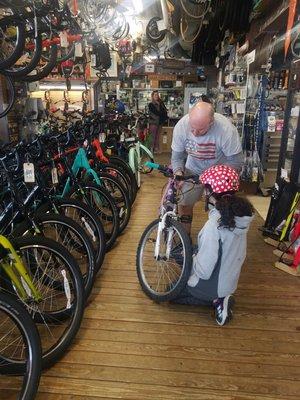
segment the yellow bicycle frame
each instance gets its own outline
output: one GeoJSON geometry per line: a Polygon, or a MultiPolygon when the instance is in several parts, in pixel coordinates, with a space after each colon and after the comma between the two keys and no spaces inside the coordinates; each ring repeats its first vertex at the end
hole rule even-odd
{"type": "Polygon", "coordinates": [[[0,268],[3,268],[7,276],[8,276],[18,293],[18,296],[24,301],[32,298],[36,301],[42,301],[42,296],[36,288],[31,278],[27,268],[24,264],[11,243],[4,235],[0,235],[0,246],[3,246],[9,252],[8,256],[1,260],[0,264],[0,268]]]}

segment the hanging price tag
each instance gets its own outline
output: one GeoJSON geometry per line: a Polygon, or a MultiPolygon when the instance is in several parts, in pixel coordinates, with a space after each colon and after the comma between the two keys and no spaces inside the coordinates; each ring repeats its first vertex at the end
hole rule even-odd
{"type": "Polygon", "coordinates": [[[106,151],[108,155],[111,155],[112,153],[111,149],[108,148],[106,151]]]}
{"type": "Polygon", "coordinates": [[[52,183],[54,184],[58,184],[58,175],[57,168],[55,167],[51,169],[52,183]]]}
{"type": "Polygon", "coordinates": [[[75,44],[75,57],[82,57],[83,55],[82,47],[82,43],[80,42],[76,43],[75,44]]]}
{"type": "Polygon", "coordinates": [[[125,136],[123,132],[120,137],[120,141],[123,142],[125,141],[125,136]]]}
{"type": "Polygon", "coordinates": [[[91,54],[91,62],[90,63],[91,67],[95,67],[96,65],[96,55],[95,54],[91,54]]]}
{"type": "Polygon", "coordinates": [[[31,163],[25,163],[23,164],[24,178],[24,182],[27,183],[33,183],[35,182],[35,178],[34,165],[31,163]]]}
{"type": "Polygon", "coordinates": [[[105,142],[106,136],[105,132],[103,132],[99,134],[99,140],[101,143],[105,142]]]}
{"type": "Polygon", "coordinates": [[[60,34],[60,46],[66,48],[69,46],[68,37],[67,31],[61,31],[60,34]]]}

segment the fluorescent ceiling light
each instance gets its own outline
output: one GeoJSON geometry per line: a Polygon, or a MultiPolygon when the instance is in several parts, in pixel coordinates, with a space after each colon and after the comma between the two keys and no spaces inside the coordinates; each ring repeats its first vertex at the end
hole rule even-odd
{"type": "MultiPolygon", "coordinates": [[[[66,85],[58,85],[44,84],[40,84],[39,87],[40,90],[67,90],[67,89],[66,85]]],[[[71,88],[71,90],[79,91],[81,90],[85,90],[85,86],[83,85],[72,85],[71,88]]]]}
{"type": "Polygon", "coordinates": [[[136,14],[141,14],[144,8],[143,5],[143,1],[141,0],[133,0],[133,4],[136,12],[136,14]]]}

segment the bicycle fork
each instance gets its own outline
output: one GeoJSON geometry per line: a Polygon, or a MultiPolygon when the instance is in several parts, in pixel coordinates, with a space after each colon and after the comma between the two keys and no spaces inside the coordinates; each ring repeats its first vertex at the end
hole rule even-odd
{"type": "MultiPolygon", "coordinates": [[[[154,257],[157,261],[158,259],[159,261],[161,244],[162,234],[167,225],[167,221],[166,220],[168,216],[173,217],[177,215],[172,211],[167,211],[163,216],[161,220],[158,225],[158,229],[157,236],[155,244],[154,257]]],[[[171,245],[173,237],[173,234],[174,228],[170,227],[169,228],[167,232],[166,251],[165,255],[167,259],[169,259],[171,250],[171,245]]]]}

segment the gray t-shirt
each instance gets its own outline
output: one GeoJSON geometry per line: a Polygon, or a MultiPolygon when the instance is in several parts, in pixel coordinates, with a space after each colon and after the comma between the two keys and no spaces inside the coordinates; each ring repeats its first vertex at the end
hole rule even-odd
{"type": "Polygon", "coordinates": [[[184,116],[174,127],[172,145],[171,147],[173,152],[185,152],[187,156],[186,164],[185,167],[196,174],[200,174],[210,166],[225,163],[226,158],[240,153],[242,149],[238,131],[230,121],[221,114],[215,113],[213,125],[205,135],[196,137],[191,132],[191,128],[189,124],[189,115],[184,116]]]}

